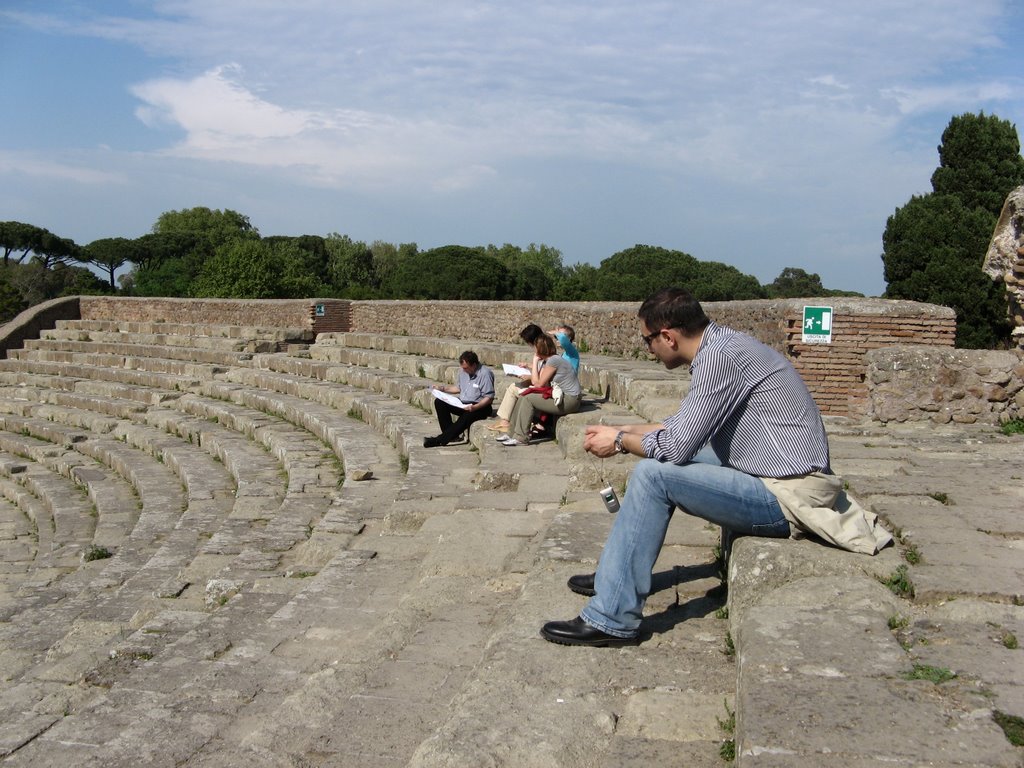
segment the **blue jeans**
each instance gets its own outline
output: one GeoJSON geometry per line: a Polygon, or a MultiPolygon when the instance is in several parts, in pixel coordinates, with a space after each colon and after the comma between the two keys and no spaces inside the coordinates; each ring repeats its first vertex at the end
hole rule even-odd
{"type": "Polygon", "coordinates": [[[779,538],[790,536],[789,525],[775,497],[758,478],[721,465],[708,448],[681,466],[650,459],[640,460],[631,476],[626,493],[599,561],[595,579],[595,594],[580,614],[586,623],[616,637],[633,637],[637,634],[645,601],[651,589],[651,575],[675,508],[704,519],[734,533],[779,538]]]}

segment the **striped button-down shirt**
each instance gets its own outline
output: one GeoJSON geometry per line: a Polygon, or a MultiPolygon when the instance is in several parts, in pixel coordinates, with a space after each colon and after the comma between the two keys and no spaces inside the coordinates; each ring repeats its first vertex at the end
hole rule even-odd
{"type": "Polygon", "coordinates": [[[689,460],[709,442],[722,464],[752,475],[766,477],[789,477],[817,471],[830,472],[828,441],[819,411],[802,379],[789,362],[779,353],[745,334],[711,323],[705,330],[699,349],[690,367],[691,385],[678,410],[662,424],[663,428],[644,435],[642,444],[646,456],[679,465],[689,460]]]}

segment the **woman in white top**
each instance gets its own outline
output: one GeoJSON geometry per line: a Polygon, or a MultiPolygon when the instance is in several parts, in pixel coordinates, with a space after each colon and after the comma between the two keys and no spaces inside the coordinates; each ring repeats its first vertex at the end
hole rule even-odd
{"type": "Polygon", "coordinates": [[[518,396],[510,418],[510,435],[498,438],[505,446],[528,445],[530,427],[535,413],[539,411],[559,416],[578,411],[582,401],[582,392],[576,372],[569,361],[558,355],[554,340],[546,334],[535,341],[536,354],[531,370],[531,380],[535,385],[518,396]]]}
{"type": "MultiPolygon", "coordinates": [[[[524,327],[520,333],[520,338],[535,347],[533,361],[530,367],[530,374],[521,376],[520,380],[507,387],[497,411],[498,421],[486,428],[492,431],[503,433],[509,432],[510,427],[510,419],[517,399],[522,392],[538,385],[537,374],[539,370],[536,348],[537,340],[544,336],[544,331],[534,323],[524,327]]],[[[540,366],[544,365],[541,360],[540,366]]]]}

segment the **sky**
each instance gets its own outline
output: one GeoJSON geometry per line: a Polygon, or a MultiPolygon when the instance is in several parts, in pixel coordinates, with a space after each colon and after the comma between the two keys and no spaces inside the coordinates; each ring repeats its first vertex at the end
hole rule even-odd
{"type": "Polygon", "coordinates": [[[83,245],[104,237],[136,237],[149,232],[163,212],[202,206],[241,212],[263,236],[342,233],[356,240],[417,244],[421,250],[445,245],[544,244],[560,250],[564,264],[594,263],[636,244],[660,246],[728,264],[769,284],[786,266],[818,273],[825,287],[879,295],[884,289],[881,237],[888,217],[914,195],[929,192],[942,132],[955,114],[985,112],[1024,127],[1024,0],[757,0],[491,0],[0,0],[0,93],[6,108],[0,127],[0,219],[32,223],[83,245]]]}

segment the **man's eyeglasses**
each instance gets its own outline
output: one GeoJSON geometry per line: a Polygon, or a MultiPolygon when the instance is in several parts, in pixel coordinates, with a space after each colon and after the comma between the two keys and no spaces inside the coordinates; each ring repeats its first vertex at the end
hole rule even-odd
{"type": "Polygon", "coordinates": [[[652,342],[654,338],[661,334],[664,329],[663,329],[650,333],[652,334],[647,335],[640,335],[647,349],[650,350],[652,342]]]}

